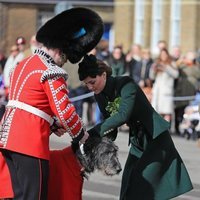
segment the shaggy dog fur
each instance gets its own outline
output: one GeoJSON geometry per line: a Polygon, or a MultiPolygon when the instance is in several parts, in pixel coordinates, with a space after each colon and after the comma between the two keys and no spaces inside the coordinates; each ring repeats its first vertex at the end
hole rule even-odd
{"type": "MultiPolygon", "coordinates": [[[[84,176],[87,178],[89,174],[95,171],[96,169],[100,171],[104,174],[108,176],[112,176],[116,174],[119,174],[121,170],[121,165],[118,159],[118,148],[111,139],[110,139],[106,137],[101,138],[100,136],[90,136],[86,141],[84,145],[78,149],[76,148],[75,152],[77,157],[84,169],[84,176]],[[80,149],[82,148],[83,150],[80,149]]],[[[72,144],[73,150],[75,146],[72,144]]]]}

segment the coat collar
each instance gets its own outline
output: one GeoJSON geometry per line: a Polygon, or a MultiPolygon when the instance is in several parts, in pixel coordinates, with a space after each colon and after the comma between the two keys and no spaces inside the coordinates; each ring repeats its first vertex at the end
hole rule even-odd
{"type": "Polygon", "coordinates": [[[107,96],[109,100],[113,100],[115,97],[115,78],[111,76],[106,79],[106,84],[102,92],[103,94],[107,96]]]}

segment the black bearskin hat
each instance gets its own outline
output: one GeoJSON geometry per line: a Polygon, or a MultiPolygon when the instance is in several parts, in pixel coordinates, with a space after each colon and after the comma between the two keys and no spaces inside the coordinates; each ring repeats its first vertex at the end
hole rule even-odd
{"type": "Polygon", "coordinates": [[[68,58],[71,63],[77,63],[84,55],[90,51],[97,45],[101,38],[104,30],[103,22],[100,16],[95,12],[89,9],[80,7],[78,8],[73,8],[65,11],[57,15],[53,18],[46,22],[39,30],[36,35],[37,41],[41,43],[48,48],[59,48],[62,52],[66,54],[68,58]]]}

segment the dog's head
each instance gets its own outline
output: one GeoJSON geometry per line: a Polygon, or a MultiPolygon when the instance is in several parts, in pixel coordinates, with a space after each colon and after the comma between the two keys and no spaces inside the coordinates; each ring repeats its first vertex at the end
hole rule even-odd
{"type": "Polygon", "coordinates": [[[119,174],[121,170],[121,165],[118,159],[118,148],[110,138],[104,137],[102,138],[98,136],[90,136],[86,141],[84,145],[79,148],[76,152],[77,157],[84,169],[86,173],[91,173],[95,171],[96,169],[100,171],[104,174],[108,176],[112,176],[116,174],[119,174]]]}
{"type": "Polygon", "coordinates": [[[96,156],[100,159],[95,159],[96,165],[95,163],[96,168],[105,174],[105,175],[110,176],[117,174],[119,174],[122,169],[121,170],[121,165],[118,159],[118,146],[110,139],[106,137],[103,137],[100,142],[98,146],[97,144],[96,151],[96,156]]]}

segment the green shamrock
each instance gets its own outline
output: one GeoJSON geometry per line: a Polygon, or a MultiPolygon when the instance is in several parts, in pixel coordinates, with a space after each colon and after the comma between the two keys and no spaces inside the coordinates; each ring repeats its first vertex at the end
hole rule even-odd
{"type": "Polygon", "coordinates": [[[121,99],[121,97],[116,97],[118,98],[115,98],[113,102],[108,102],[108,104],[106,108],[106,109],[110,114],[111,116],[118,112],[121,99]]]}

